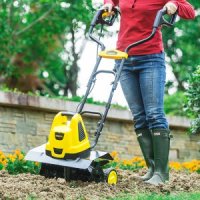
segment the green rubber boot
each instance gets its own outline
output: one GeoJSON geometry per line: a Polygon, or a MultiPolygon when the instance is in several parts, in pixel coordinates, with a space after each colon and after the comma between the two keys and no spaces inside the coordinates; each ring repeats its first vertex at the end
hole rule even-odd
{"type": "Polygon", "coordinates": [[[170,131],[167,129],[154,129],[156,130],[152,130],[153,145],[154,153],[154,158],[155,166],[154,173],[152,177],[152,178],[145,182],[150,184],[155,185],[163,184],[164,182],[169,180],[169,172],[168,161],[170,145],[170,134],[169,136],[170,131]]]}
{"type": "Polygon", "coordinates": [[[149,129],[141,129],[136,131],[137,139],[138,141],[143,155],[148,169],[147,173],[139,178],[143,180],[144,181],[148,180],[153,176],[154,170],[154,159],[153,146],[152,137],[151,133],[149,129]]]}

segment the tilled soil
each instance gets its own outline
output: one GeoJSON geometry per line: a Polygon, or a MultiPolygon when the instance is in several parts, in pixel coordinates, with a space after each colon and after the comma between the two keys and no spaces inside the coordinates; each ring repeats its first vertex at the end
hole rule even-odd
{"type": "Polygon", "coordinates": [[[188,192],[200,192],[200,174],[194,173],[179,172],[171,171],[170,176],[170,181],[163,185],[157,186],[153,186],[143,182],[136,177],[142,174],[146,171],[141,169],[139,172],[135,172],[122,170],[118,170],[118,176],[119,180],[116,186],[111,186],[106,183],[102,183],[75,181],[67,182],[63,179],[60,178],[56,179],[46,179],[45,177],[38,175],[24,174],[14,175],[10,175],[5,171],[0,171],[0,200],[25,200],[29,199],[54,200],[101,200],[107,197],[113,197],[119,194],[124,192],[129,193],[133,195],[137,193],[152,193],[150,192],[167,194],[171,193],[188,192]]]}

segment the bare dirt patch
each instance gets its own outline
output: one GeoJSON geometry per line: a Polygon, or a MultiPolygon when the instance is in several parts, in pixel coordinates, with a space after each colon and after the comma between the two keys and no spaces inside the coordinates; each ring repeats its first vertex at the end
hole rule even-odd
{"type": "Polygon", "coordinates": [[[54,200],[63,200],[61,199],[70,200],[101,200],[107,197],[113,197],[119,194],[124,192],[132,194],[140,193],[145,193],[149,192],[169,194],[169,193],[190,192],[200,192],[200,174],[194,173],[179,172],[171,171],[170,176],[170,181],[163,185],[157,187],[145,183],[139,180],[137,176],[142,174],[146,170],[140,170],[139,172],[135,172],[122,170],[118,170],[119,180],[117,186],[110,186],[105,183],[85,182],[79,181],[75,181],[67,182],[63,179],[60,178],[56,179],[46,179],[45,177],[38,175],[24,174],[14,175],[10,175],[5,171],[0,171],[0,199],[5,200],[17,200],[38,199],[45,200],[49,199],[54,200]]]}

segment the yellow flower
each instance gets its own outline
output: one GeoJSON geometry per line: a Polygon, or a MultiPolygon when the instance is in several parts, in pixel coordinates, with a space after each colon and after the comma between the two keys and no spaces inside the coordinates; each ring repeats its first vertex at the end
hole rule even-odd
{"type": "Polygon", "coordinates": [[[142,167],[146,167],[146,163],[143,159],[142,161],[138,163],[138,166],[142,167]]]}
{"type": "Polygon", "coordinates": [[[192,168],[193,164],[192,162],[185,162],[182,164],[184,168],[190,170],[192,168]]]}
{"type": "Polygon", "coordinates": [[[189,170],[191,172],[192,172],[196,171],[200,169],[200,160],[193,160],[189,162],[185,162],[182,164],[183,168],[189,170]]]}
{"type": "Polygon", "coordinates": [[[169,164],[170,168],[177,170],[181,170],[182,169],[182,165],[178,162],[171,161],[169,164]]]}
{"type": "Polygon", "coordinates": [[[198,168],[197,166],[193,166],[191,169],[191,171],[195,172],[196,170],[197,172],[198,168]]]}
{"type": "Polygon", "coordinates": [[[115,151],[114,150],[111,154],[112,157],[114,158],[118,156],[118,153],[115,151]]]}
{"type": "Polygon", "coordinates": [[[119,160],[118,153],[115,151],[114,150],[111,154],[111,155],[115,162],[119,162],[120,158],[119,160]]]}
{"type": "Polygon", "coordinates": [[[39,162],[34,162],[35,166],[39,166],[39,162]]]}
{"type": "Polygon", "coordinates": [[[0,158],[2,159],[0,160],[5,160],[6,158],[6,157],[3,153],[0,158]]]}
{"type": "Polygon", "coordinates": [[[18,157],[19,160],[23,160],[24,159],[24,155],[22,154],[21,153],[18,157]]]}
{"type": "Polygon", "coordinates": [[[2,161],[3,166],[6,166],[7,162],[5,159],[4,161],[2,161]]]}
{"type": "Polygon", "coordinates": [[[133,164],[135,162],[139,162],[143,160],[141,157],[133,157],[132,160],[133,164]]]}
{"type": "Polygon", "coordinates": [[[21,153],[21,151],[17,149],[14,151],[15,156],[16,154],[18,157],[21,153]]]}
{"type": "Polygon", "coordinates": [[[9,161],[14,162],[16,158],[17,157],[11,154],[8,154],[7,156],[7,160],[11,160],[9,161]]]}
{"type": "Polygon", "coordinates": [[[126,160],[126,159],[121,162],[125,165],[129,165],[129,166],[133,164],[131,160],[126,160]]]}
{"type": "Polygon", "coordinates": [[[8,154],[7,157],[7,159],[9,159],[13,158],[13,155],[12,154],[8,154]]]}
{"type": "Polygon", "coordinates": [[[8,154],[7,157],[8,159],[11,155],[12,157],[12,154],[8,154]]]}

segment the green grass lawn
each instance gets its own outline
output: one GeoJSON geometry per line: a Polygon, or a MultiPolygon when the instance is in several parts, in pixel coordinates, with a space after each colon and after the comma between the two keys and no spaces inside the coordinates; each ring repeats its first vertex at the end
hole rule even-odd
{"type": "Polygon", "coordinates": [[[132,196],[134,195],[128,194],[122,194],[115,196],[117,197],[111,198],[107,198],[107,200],[200,200],[200,192],[195,192],[197,193],[186,193],[172,194],[168,195],[154,194],[139,194],[132,196]]]}

